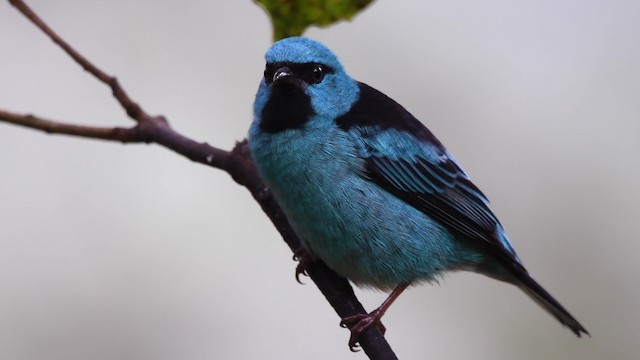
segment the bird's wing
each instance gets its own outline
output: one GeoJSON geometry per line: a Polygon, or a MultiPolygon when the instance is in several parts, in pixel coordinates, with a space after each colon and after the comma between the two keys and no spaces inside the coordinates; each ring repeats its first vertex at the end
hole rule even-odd
{"type": "Polygon", "coordinates": [[[364,160],[363,176],[441,223],[454,233],[472,241],[477,241],[504,260],[520,268],[520,262],[506,237],[498,220],[489,207],[489,202],[482,192],[474,185],[455,160],[429,130],[396,102],[374,89],[364,84],[360,84],[360,99],[355,103],[350,112],[335,121],[339,126],[353,135],[358,156],[364,160]]]}

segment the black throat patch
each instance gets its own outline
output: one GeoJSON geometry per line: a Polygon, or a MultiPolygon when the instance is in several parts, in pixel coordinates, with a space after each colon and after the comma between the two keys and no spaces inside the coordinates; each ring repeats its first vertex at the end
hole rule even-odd
{"type": "Polygon", "coordinates": [[[270,97],[262,110],[260,128],[264,131],[270,133],[275,133],[288,129],[302,127],[314,114],[309,96],[301,89],[291,84],[283,83],[272,85],[270,97]]]}

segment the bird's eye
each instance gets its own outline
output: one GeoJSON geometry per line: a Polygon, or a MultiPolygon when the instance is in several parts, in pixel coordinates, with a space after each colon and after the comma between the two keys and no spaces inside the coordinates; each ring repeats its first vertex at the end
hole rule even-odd
{"type": "Polygon", "coordinates": [[[321,66],[315,66],[312,71],[311,76],[313,83],[317,84],[321,82],[323,80],[325,72],[324,68],[321,66]]]}

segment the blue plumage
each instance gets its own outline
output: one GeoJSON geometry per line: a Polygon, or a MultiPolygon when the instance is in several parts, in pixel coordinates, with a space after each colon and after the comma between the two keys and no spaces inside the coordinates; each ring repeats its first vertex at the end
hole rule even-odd
{"type": "Polygon", "coordinates": [[[354,346],[360,332],[378,321],[390,304],[407,286],[434,279],[444,271],[467,270],[478,272],[517,285],[554,316],[578,335],[587,332],[563,307],[530,277],[518,258],[501,225],[490,209],[488,200],[472,182],[457,162],[433,134],[399,104],[376,90],[349,77],[334,54],[322,44],[306,38],[296,37],[276,42],[266,55],[266,70],[254,103],[254,120],[248,137],[251,153],[262,177],[272,191],[310,256],[321,260],[338,273],[359,285],[393,291],[389,301],[369,315],[342,320],[353,328],[350,345],[354,346]]]}

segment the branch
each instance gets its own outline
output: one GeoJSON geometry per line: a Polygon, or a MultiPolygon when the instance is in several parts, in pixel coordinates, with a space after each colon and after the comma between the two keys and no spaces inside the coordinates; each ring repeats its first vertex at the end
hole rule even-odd
{"type": "Polygon", "coordinates": [[[49,27],[28,5],[21,0],[8,0],[15,7],[35,25],[40,29],[55,43],[59,46],[78,64],[86,71],[90,73],[97,79],[110,87],[114,96],[120,104],[126,111],[129,117],[137,121],[141,121],[148,116],[137,103],[133,101],[119,84],[116,78],[107,74],[89,61],[72,47],[49,27]]]}
{"type": "MultiPolygon", "coordinates": [[[[132,128],[115,127],[111,128],[77,125],[47,119],[27,114],[19,114],[0,110],[0,120],[22,126],[44,131],[51,134],[62,134],[127,143],[155,143],[186,157],[193,161],[226,171],[237,183],[246,187],[278,230],[289,247],[294,251],[300,248],[301,244],[272,194],[260,178],[251,158],[246,140],[238,143],[232,151],[227,151],[213,147],[205,143],[199,143],[176,132],[171,127],[163,116],[150,116],[135,102],[130,98],[115,77],[108,75],[75,50],[59,36],[21,0],[8,0],[15,7],[59,46],[77,63],[97,79],[111,88],[114,97],[126,112],[128,116],[138,123],[132,128]]],[[[311,263],[308,269],[309,275],[341,318],[366,313],[347,280],[338,275],[321,262],[311,263]]],[[[359,343],[370,359],[397,359],[383,335],[375,325],[360,335],[359,343]]]]}
{"type": "Polygon", "coordinates": [[[35,129],[42,130],[50,134],[63,134],[89,138],[118,141],[123,143],[140,142],[136,127],[130,128],[125,128],[115,127],[111,128],[103,127],[94,127],[81,125],[69,124],[43,118],[28,114],[19,114],[6,111],[0,109],[0,120],[17,125],[35,129]]]}

